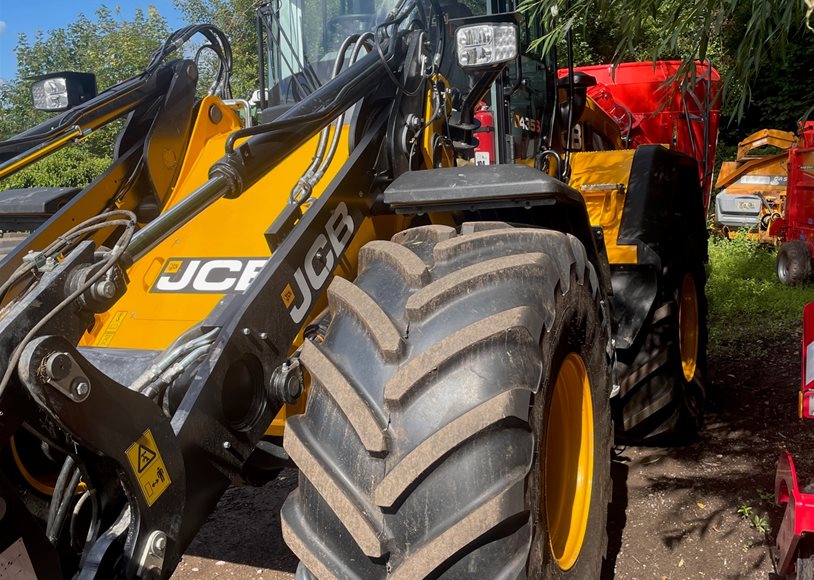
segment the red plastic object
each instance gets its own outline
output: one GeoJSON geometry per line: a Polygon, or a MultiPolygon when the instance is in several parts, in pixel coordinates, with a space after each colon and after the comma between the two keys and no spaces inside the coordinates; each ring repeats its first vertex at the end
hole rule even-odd
{"type": "MultiPolygon", "coordinates": [[[[588,95],[613,118],[633,147],[645,144],[663,144],[693,157],[699,162],[700,177],[705,195],[705,208],[708,203],[720,116],[720,76],[715,68],[699,61],[696,65],[694,88],[682,98],[679,81],[664,85],[665,81],[676,75],[680,61],[645,62],[623,63],[615,67],[611,65],[594,65],[574,68],[595,77],[598,85],[588,88],[588,95]],[[708,126],[706,131],[701,117],[709,106],[708,126]],[[705,151],[704,144],[705,132],[709,140],[705,151]]],[[[565,76],[568,71],[560,69],[559,76],[565,76]]]]}
{"type": "Polygon", "coordinates": [[[474,115],[475,119],[480,123],[480,127],[473,132],[478,141],[478,145],[475,148],[475,165],[491,165],[495,163],[494,128],[494,121],[493,114],[489,107],[485,102],[481,102],[477,110],[474,115]]]}
{"type": "MultiPolygon", "coordinates": [[[[782,241],[801,240],[808,246],[809,254],[814,257],[814,148],[807,148],[798,146],[789,150],[789,169],[786,202],[783,223],[777,228],[782,241]]],[[[806,129],[802,134],[801,141],[814,140],[814,136],[806,129]]]]}
{"type": "MultiPolygon", "coordinates": [[[[775,480],[775,498],[778,504],[786,504],[786,508],[776,541],[778,556],[778,575],[783,576],[789,575],[793,572],[799,541],[804,533],[814,532],[814,493],[800,492],[795,465],[789,452],[784,450],[778,458],[775,480]]],[[[811,395],[814,395],[814,302],[806,304],[803,313],[803,326],[800,412],[802,417],[814,418],[811,395]]]]}
{"type": "Polygon", "coordinates": [[[800,139],[799,146],[805,148],[814,148],[814,121],[806,121],[803,126],[800,139]]]}
{"type": "Polygon", "coordinates": [[[801,366],[801,397],[800,414],[801,418],[814,419],[814,302],[805,305],[803,319],[802,363],[801,366]]]}
{"type": "Polygon", "coordinates": [[[786,504],[786,508],[776,541],[778,553],[778,572],[780,576],[789,575],[793,572],[798,545],[803,533],[814,531],[814,494],[804,493],[799,490],[796,470],[791,456],[788,451],[783,451],[778,459],[775,483],[775,500],[781,504],[786,504]]]}

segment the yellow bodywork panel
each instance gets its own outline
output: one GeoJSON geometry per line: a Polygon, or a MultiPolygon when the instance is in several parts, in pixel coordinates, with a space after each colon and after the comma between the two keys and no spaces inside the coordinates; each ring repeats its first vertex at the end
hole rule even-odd
{"type": "Polygon", "coordinates": [[[428,126],[421,134],[421,152],[425,167],[452,167],[455,162],[454,150],[445,140],[439,147],[435,142],[444,131],[447,119],[452,109],[452,102],[448,92],[449,84],[443,76],[437,74],[432,77],[432,81],[426,95],[424,123],[428,126]],[[445,111],[439,112],[435,110],[439,107],[443,107],[445,111]],[[432,87],[437,86],[439,93],[432,87]]]}
{"type": "MultiPolygon", "coordinates": [[[[249,285],[271,255],[264,234],[286,205],[292,188],[312,161],[319,136],[315,136],[292,154],[236,199],[223,198],[215,202],[148,253],[128,270],[130,282],[127,292],[109,312],[97,316],[96,322],[80,343],[84,346],[163,350],[184,332],[206,318],[227,292],[241,292],[249,285]]],[[[201,104],[176,186],[163,210],[170,208],[206,181],[210,167],[224,155],[224,145],[229,134],[240,128],[238,117],[218,99],[210,96],[201,104]],[[209,112],[212,105],[220,108],[223,114],[217,124],[211,121],[209,112]]],[[[337,274],[352,279],[356,271],[356,259],[360,246],[374,238],[389,238],[405,220],[391,217],[364,221],[337,268],[337,274]]],[[[348,158],[347,139],[341,139],[337,152],[325,175],[313,191],[317,198],[348,158]]],[[[300,406],[281,410],[270,433],[281,436],[285,415],[301,411],[300,406]]],[[[315,313],[326,306],[323,292],[321,303],[317,300],[315,313]]],[[[303,340],[301,334],[292,350],[303,340]]]]}
{"type": "Polygon", "coordinates": [[[580,192],[585,201],[590,220],[592,226],[602,226],[609,262],[613,264],[637,264],[637,247],[633,245],[622,245],[617,242],[632,162],[635,150],[618,150],[574,153],[571,158],[571,177],[568,185],[580,192]]]}
{"type": "MultiPolygon", "coordinates": [[[[590,128],[590,132],[599,134],[606,149],[619,150],[623,149],[621,130],[618,125],[596,102],[589,98],[586,101],[586,106],[579,120],[579,123],[590,128]]],[[[585,149],[593,149],[594,142],[586,145],[591,145],[585,149]]],[[[586,134],[584,138],[589,140],[590,136],[586,134]]]]}
{"type": "Polygon", "coordinates": [[[773,129],[763,129],[752,134],[747,137],[738,144],[738,151],[737,156],[739,160],[747,159],[749,153],[753,150],[763,146],[773,146],[785,150],[789,149],[798,142],[795,133],[773,129]]]}
{"type": "Polygon", "coordinates": [[[786,183],[772,185],[771,180],[764,180],[768,183],[750,183],[750,178],[745,176],[786,177],[788,172],[788,153],[784,153],[751,159],[744,163],[737,161],[729,161],[722,163],[720,171],[715,186],[721,189],[725,189],[730,193],[751,193],[762,189],[770,190],[776,193],[785,193],[786,183]],[[754,187],[758,184],[762,187],[754,187]]]}

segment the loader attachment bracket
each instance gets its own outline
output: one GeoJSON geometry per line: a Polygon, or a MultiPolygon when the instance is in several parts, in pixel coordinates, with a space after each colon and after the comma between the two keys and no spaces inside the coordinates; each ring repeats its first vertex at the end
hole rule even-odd
{"type": "MultiPolygon", "coordinates": [[[[168,419],[157,405],[148,398],[115,382],[88,362],[68,340],[58,336],[44,336],[30,342],[23,351],[19,365],[20,377],[33,399],[81,445],[82,462],[88,470],[91,484],[98,470],[109,469],[112,460],[123,484],[134,515],[125,549],[131,568],[145,562],[142,556],[150,551],[150,540],[157,532],[165,537],[164,558],[174,565],[181,556],[176,541],[184,508],[185,492],[185,472],[182,454],[168,419]],[[58,386],[62,377],[74,379],[67,389],[58,386]]],[[[145,574],[148,570],[128,569],[128,576],[145,574]]]]}

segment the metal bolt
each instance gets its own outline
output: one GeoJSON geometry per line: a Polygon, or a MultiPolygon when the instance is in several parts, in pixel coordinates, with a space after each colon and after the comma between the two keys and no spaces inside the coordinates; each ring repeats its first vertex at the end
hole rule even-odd
{"type": "Polygon", "coordinates": [[[187,75],[190,80],[196,81],[198,78],[198,68],[194,64],[190,64],[187,68],[186,71],[187,75]]]}
{"type": "Polygon", "coordinates": [[[223,117],[223,113],[217,105],[211,105],[208,112],[210,121],[214,124],[219,123],[223,117]]]}
{"type": "Polygon", "coordinates": [[[246,336],[248,336],[251,334],[251,330],[247,327],[242,329],[242,333],[246,336]]]}
{"type": "Polygon", "coordinates": [[[61,352],[52,353],[45,358],[45,371],[50,380],[57,381],[61,380],[68,376],[72,367],[72,359],[67,353],[61,352]]]}
{"type": "Polygon", "coordinates": [[[94,291],[97,295],[99,297],[103,299],[111,299],[115,297],[116,291],[116,286],[112,281],[108,280],[101,280],[95,284],[94,291]]]}
{"type": "Polygon", "coordinates": [[[230,449],[231,447],[231,445],[229,441],[224,441],[222,444],[223,448],[226,449],[230,449]]]}
{"type": "Polygon", "coordinates": [[[74,395],[74,399],[80,401],[84,400],[88,395],[90,391],[90,387],[89,383],[84,380],[80,379],[76,379],[71,386],[71,391],[74,395]]]}
{"type": "Polygon", "coordinates": [[[268,333],[264,332],[261,332],[259,336],[261,339],[262,340],[267,340],[269,337],[268,333]]]}
{"type": "Polygon", "coordinates": [[[166,537],[162,535],[158,535],[155,539],[153,543],[153,548],[158,555],[162,555],[166,548],[166,537]]]}

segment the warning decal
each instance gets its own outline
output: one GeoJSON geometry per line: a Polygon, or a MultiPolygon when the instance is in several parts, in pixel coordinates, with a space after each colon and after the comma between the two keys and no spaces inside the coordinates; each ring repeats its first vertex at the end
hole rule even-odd
{"type": "Polygon", "coordinates": [[[11,580],[37,580],[37,576],[35,572],[30,558],[22,539],[18,539],[0,554],[0,578],[11,580]]]}
{"type": "Polygon", "coordinates": [[[138,473],[142,473],[146,469],[156,456],[156,453],[155,453],[146,447],[139,445],[138,452],[138,473]]]}
{"type": "Polygon", "coordinates": [[[147,503],[150,507],[169,486],[171,482],[162,458],[158,450],[151,432],[148,428],[140,438],[127,448],[126,455],[139,483],[147,503]]]}

